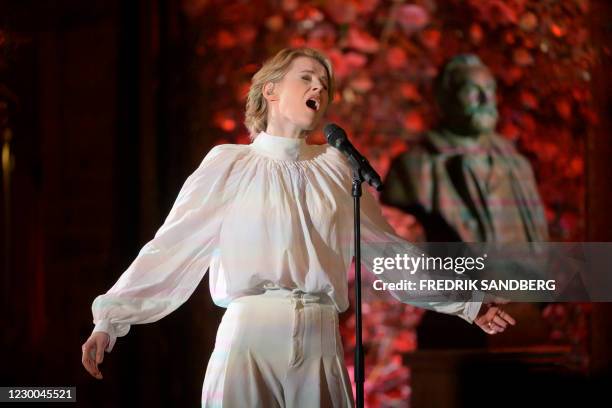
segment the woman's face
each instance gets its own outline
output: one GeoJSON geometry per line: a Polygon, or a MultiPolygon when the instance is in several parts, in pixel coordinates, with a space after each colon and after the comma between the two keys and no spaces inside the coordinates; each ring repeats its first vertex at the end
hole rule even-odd
{"type": "Polygon", "coordinates": [[[288,126],[300,131],[314,129],[322,117],[329,103],[328,88],[329,84],[327,74],[323,65],[316,60],[308,57],[301,56],[295,58],[292,62],[289,69],[281,81],[273,84],[269,82],[264,89],[264,94],[269,104],[269,118],[268,122],[284,128],[288,126]]]}

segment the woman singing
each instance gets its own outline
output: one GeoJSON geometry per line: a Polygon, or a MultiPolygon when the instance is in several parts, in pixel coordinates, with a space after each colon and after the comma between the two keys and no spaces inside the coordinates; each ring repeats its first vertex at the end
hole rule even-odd
{"type": "MultiPolygon", "coordinates": [[[[94,300],[92,307],[95,326],[92,334],[82,347],[82,363],[92,376],[102,379],[98,366],[103,361],[104,351],[111,352],[117,338],[127,334],[131,325],[155,322],[173,311],[186,301],[209,269],[210,291],[215,304],[227,309],[219,326],[214,350],[207,367],[202,392],[202,406],[207,407],[353,407],[352,389],[344,362],[337,315],[348,308],[347,273],[351,262],[353,227],[350,168],[342,154],[328,145],[308,145],[305,138],[320,122],[334,93],[334,79],[330,60],[318,51],[305,48],[282,50],[264,65],[253,77],[246,108],[246,124],[254,141],[248,145],[220,145],[213,148],[192,175],[187,178],[165,222],[111,289],[94,300]]],[[[417,302],[407,296],[396,295],[399,300],[444,313],[453,314],[478,325],[490,335],[502,331],[515,320],[496,305],[481,308],[482,296],[466,302],[417,302]]],[[[410,251],[412,246],[395,235],[372,195],[364,191],[362,215],[362,242],[390,242],[410,251]]],[[[364,266],[371,265],[375,251],[363,251],[364,266]]]]}

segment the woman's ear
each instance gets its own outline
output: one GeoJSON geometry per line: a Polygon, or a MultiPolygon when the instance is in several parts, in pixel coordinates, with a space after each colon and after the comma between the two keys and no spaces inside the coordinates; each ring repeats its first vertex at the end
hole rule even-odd
{"type": "Polygon", "coordinates": [[[274,83],[272,82],[268,82],[264,85],[263,90],[263,96],[268,102],[277,100],[277,96],[274,91],[274,83]]]}

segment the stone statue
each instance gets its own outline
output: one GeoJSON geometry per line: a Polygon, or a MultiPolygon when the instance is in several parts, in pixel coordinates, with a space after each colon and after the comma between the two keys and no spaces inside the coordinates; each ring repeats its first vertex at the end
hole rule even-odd
{"type": "Polygon", "coordinates": [[[414,215],[423,226],[428,241],[501,242],[545,241],[548,236],[544,211],[530,164],[506,139],[495,133],[498,116],[496,105],[496,82],[488,68],[474,55],[460,55],[451,59],[444,67],[436,81],[436,95],[441,114],[440,127],[428,132],[408,151],[395,159],[388,174],[381,200],[384,204],[392,206],[414,215]]]}
{"type": "MultiPolygon", "coordinates": [[[[496,82],[488,68],[474,55],[460,55],[451,59],[444,67],[436,81],[436,97],[441,115],[440,126],[424,134],[410,150],[393,160],[380,201],[413,215],[423,227],[427,241],[450,242],[456,241],[509,243],[548,240],[547,225],[542,204],[531,167],[527,160],[517,152],[513,144],[494,132],[498,117],[496,105],[496,82]]],[[[467,326],[431,313],[426,313],[417,330],[420,348],[475,348],[491,346],[492,342],[467,326]],[[439,333],[452,333],[451,340],[439,333]]],[[[514,311],[519,316],[527,316],[535,322],[541,313],[529,304],[528,311],[514,311]]],[[[526,333],[515,332],[503,338],[522,343],[526,333]]]]}

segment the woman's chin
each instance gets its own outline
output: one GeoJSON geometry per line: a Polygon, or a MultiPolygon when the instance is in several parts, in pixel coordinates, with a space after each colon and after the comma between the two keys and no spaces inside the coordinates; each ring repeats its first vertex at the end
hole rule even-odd
{"type": "Polygon", "coordinates": [[[321,118],[318,114],[314,114],[307,117],[302,117],[298,120],[292,121],[296,127],[300,129],[305,132],[310,132],[314,130],[318,127],[321,122],[321,118]]]}
{"type": "Polygon", "coordinates": [[[305,122],[307,123],[302,123],[297,126],[304,132],[310,132],[317,128],[318,123],[316,122],[305,122]]]}

